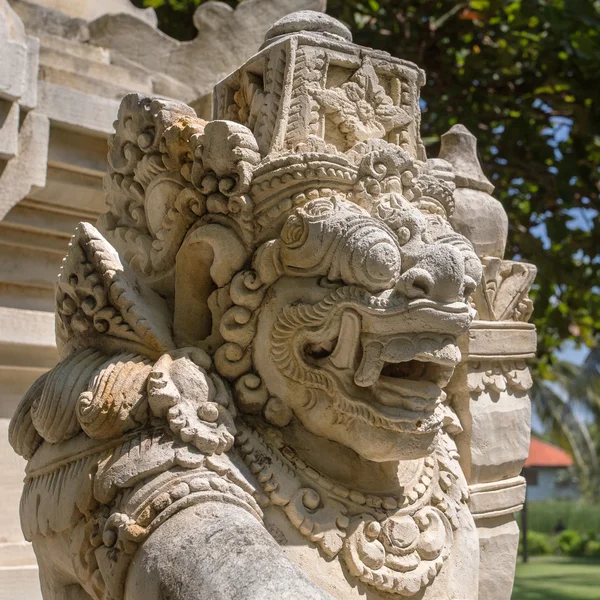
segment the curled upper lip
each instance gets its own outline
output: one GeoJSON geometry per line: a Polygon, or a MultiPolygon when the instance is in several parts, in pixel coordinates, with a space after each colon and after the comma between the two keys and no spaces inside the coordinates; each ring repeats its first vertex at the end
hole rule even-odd
{"type": "Polygon", "coordinates": [[[360,303],[357,307],[366,313],[373,312],[384,318],[391,317],[400,313],[413,312],[421,310],[433,310],[437,313],[443,314],[445,313],[458,315],[472,313],[469,305],[462,301],[448,302],[439,302],[435,300],[424,298],[409,299],[403,296],[390,295],[386,293],[378,295],[372,295],[365,291],[352,288],[358,296],[362,295],[360,303]]]}
{"type": "Polygon", "coordinates": [[[386,336],[391,332],[398,333],[412,333],[416,331],[455,336],[468,330],[473,318],[473,310],[464,302],[441,303],[426,299],[416,299],[403,306],[381,309],[371,306],[367,308],[361,307],[362,327],[363,332],[386,336]]]}

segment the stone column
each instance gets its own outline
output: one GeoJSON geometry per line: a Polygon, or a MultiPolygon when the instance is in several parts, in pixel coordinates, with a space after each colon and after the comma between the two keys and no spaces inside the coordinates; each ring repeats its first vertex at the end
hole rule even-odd
{"type": "Polygon", "coordinates": [[[506,244],[508,221],[503,208],[491,195],[494,188],[482,171],[477,157],[475,136],[458,124],[442,137],[440,157],[451,163],[456,174],[455,211],[452,218],[454,227],[470,239],[483,263],[483,278],[472,299],[477,317],[468,336],[463,339],[464,362],[451,385],[453,400],[464,430],[456,439],[461,461],[470,488],[470,507],[478,529],[480,542],[480,600],[510,600],[519,540],[519,530],[514,514],[521,510],[525,499],[525,481],[520,472],[529,450],[531,408],[528,393],[533,381],[525,361],[535,356],[536,334],[534,325],[528,323],[533,307],[528,293],[537,272],[532,264],[502,260],[506,244]]]}

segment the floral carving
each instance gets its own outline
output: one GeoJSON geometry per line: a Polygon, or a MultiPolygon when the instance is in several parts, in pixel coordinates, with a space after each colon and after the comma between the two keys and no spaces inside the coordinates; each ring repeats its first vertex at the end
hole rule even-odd
{"type": "Polygon", "coordinates": [[[142,98],[137,94],[129,94],[123,101],[116,124],[116,132],[110,139],[109,163],[111,168],[106,180],[108,210],[100,219],[101,230],[130,264],[154,286],[162,290],[173,275],[175,256],[190,228],[203,223],[223,223],[234,229],[245,242],[251,242],[253,235],[252,216],[252,202],[247,194],[252,170],[259,160],[257,143],[249,129],[241,125],[226,121],[205,122],[197,118],[192,110],[184,104],[142,98]]]}
{"type": "Polygon", "coordinates": [[[490,391],[498,394],[508,390],[514,393],[526,392],[532,387],[533,383],[530,371],[525,362],[526,361],[512,361],[484,361],[471,363],[468,378],[469,391],[476,394],[479,394],[485,391],[490,391]]]}
{"type": "Polygon", "coordinates": [[[425,586],[432,582],[450,553],[452,545],[452,532],[448,520],[442,512],[432,507],[425,507],[412,516],[404,515],[390,518],[381,525],[378,521],[367,515],[360,516],[351,526],[353,530],[344,546],[344,557],[351,573],[364,581],[383,591],[393,592],[405,596],[415,595],[425,586]]]}
{"type": "Polygon", "coordinates": [[[92,225],[83,223],[78,226],[70,245],[70,249],[59,274],[56,299],[57,309],[57,337],[66,350],[97,344],[101,346],[115,348],[120,344],[138,350],[143,347],[148,352],[154,353],[173,348],[170,327],[165,319],[166,307],[163,299],[139,282],[135,274],[92,225]]]}
{"type": "Polygon", "coordinates": [[[378,81],[378,77],[370,61],[366,58],[362,65],[347,82],[335,89],[315,89],[312,93],[344,137],[348,148],[359,142],[370,139],[383,138],[392,130],[405,127],[411,122],[411,118],[403,108],[394,104],[378,81]]]}
{"type": "Polygon", "coordinates": [[[495,258],[487,258],[483,260],[484,267],[482,284],[473,298],[481,319],[497,321],[508,320],[523,322],[528,321],[533,311],[533,304],[527,295],[535,277],[536,269],[532,264],[505,261],[495,258]]]}
{"type": "Polygon", "coordinates": [[[269,502],[282,507],[293,525],[306,537],[317,544],[327,558],[340,555],[353,575],[381,590],[411,596],[432,582],[451,552],[454,536],[453,531],[457,529],[456,509],[466,498],[466,486],[461,482],[455,454],[450,460],[441,456],[436,460],[430,457],[424,460],[418,481],[399,498],[370,496],[338,485],[309,467],[271,430],[264,430],[265,438],[255,430],[243,429],[238,436],[237,444],[244,459],[255,474],[268,500],[263,500],[263,507],[269,502]]]}

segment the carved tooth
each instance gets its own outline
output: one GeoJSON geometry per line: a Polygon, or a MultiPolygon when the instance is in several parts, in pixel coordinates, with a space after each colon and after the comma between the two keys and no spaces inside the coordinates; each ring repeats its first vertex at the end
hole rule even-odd
{"type": "Polygon", "coordinates": [[[373,342],[364,347],[362,359],[360,364],[355,374],[354,380],[357,385],[363,387],[367,387],[375,384],[379,378],[384,362],[382,355],[383,347],[381,343],[377,342],[373,342]]]}
{"type": "Polygon", "coordinates": [[[353,368],[359,344],[361,321],[360,316],[353,311],[347,310],[342,316],[338,342],[334,351],[330,357],[330,360],[334,366],[340,369],[353,368]]]}
{"type": "MultiPolygon", "coordinates": [[[[444,388],[449,382],[454,372],[454,366],[439,366],[437,375],[436,382],[439,387],[444,388]]],[[[441,399],[444,400],[445,398],[441,399]]]]}

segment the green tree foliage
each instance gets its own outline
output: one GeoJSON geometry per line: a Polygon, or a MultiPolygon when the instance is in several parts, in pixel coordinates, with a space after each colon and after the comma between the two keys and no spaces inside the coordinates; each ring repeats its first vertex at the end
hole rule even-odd
{"type": "MultiPolygon", "coordinates": [[[[193,23],[193,15],[197,7],[208,0],[132,0],[132,4],[140,8],[147,7],[154,8],[157,14],[159,29],[175,39],[182,40],[192,40],[198,33],[193,23]]],[[[234,7],[239,3],[235,0],[226,0],[226,4],[234,7]]]]}
{"type": "MultiPolygon", "coordinates": [[[[534,321],[539,328],[539,370],[544,377],[553,378],[552,353],[567,338],[593,347],[600,327],[600,228],[598,224],[600,147],[600,2],[592,0],[473,0],[462,2],[443,0],[329,0],[328,13],[349,25],[358,44],[377,48],[417,63],[427,72],[427,83],[422,91],[423,105],[422,133],[431,157],[436,155],[440,136],[458,121],[477,135],[483,168],[496,187],[495,195],[502,202],[509,215],[511,225],[507,257],[533,262],[540,268],[534,291],[535,306],[534,321]]],[[[202,0],[145,0],[145,5],[157,8],[161,28],[174,37],[189,39],[195,35],[191,16],[202,0]]]]}
{"type": "Polygon", "coordinates": [[[600,346],[596,346],[589,354],[583,365],[578,366],[565,361],[556,361],[552,366],[552,381],[536,378],[531,393],[532,400],[539,418],[549,438],[570,451],[573,456],[580,483],[581,492],[586,499],[597,502],[600,496],[600,437],[599,433],[600,417],[600,346]]]}
{"type": "Polygon", "coordinates": [[[354,25],[355,41],[416,62],[426,70],[428,81],[422,93],[425,103],[422,132],[429,146],[428,151],[435,155],[438,136],[458,121],[477,134],[483,167],[496,187],[496,195],[508,211],[511,226],[507,256],[534,262],[539,269],[535,290],[535,322],[539,330],[539,351],[543,360],[568,337],[591,346],[600,325],[600,229],[597,217],[600,204],[598,193],[600,158],[600,87],[597,80],[600,67],[600,4],[591,0],[519,0],[507,2],[479,0],[469,2],[372,0],[360,4],[341,0],[330,0],[329,12],[354,25]]]}

